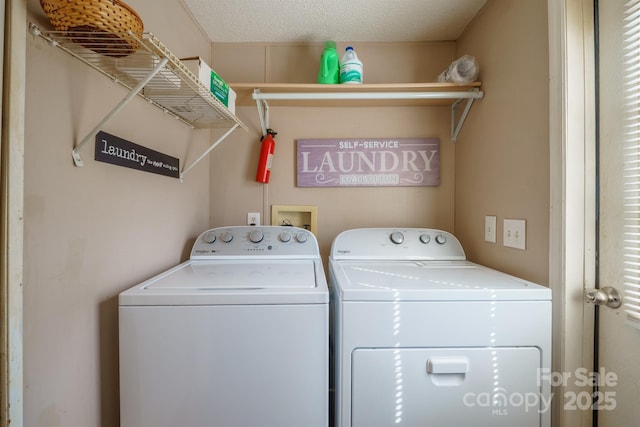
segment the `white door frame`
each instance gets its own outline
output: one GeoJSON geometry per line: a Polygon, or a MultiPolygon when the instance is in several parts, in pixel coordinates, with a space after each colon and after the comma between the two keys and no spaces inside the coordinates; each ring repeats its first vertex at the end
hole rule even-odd
{"type": "MultiPolygon", "coordinates": [[[[595,286],[595,149],[595,109],[593,39],[593,0],[548,0],[550,68],[550,258],[550,285],[553,291],[553,313],[554,331],[553,372],[573,375],[581,367],[591,368],[593,361],[593,308],[585,306],[583,296],[584,288],[595,286]]],[[[580,389],[571,378],[554,388],[553,413],[552,426],[557,427],[585,427],[591,425],[592,412],[564,407],[572,394],[590,390],[580,389]]]]}
{"type": "MultiPolygon", "coordinates": [[[[6,285],[4,277],[4,265],[8,262],[3,250],[1,257],[0,264],[0,427],[5,427],[8,414],[8,403],[6,397],[8,393],[8,363],[5,358],[8,353],[8,345],[6,325],[6,316],[7,306],[5,303],[6,285]]],[[[3,31],[0,31],[0,82],[4,82],[3,78],[4,58],[4,33],[5,11],[5,2],[0,2],[0,20],[3,24],[3,31]]],[[[0,206],[4,206],[5,201],[4,178],[4,166],[2,162],[4,142],[0,139],[0,202],[0,206]]],[[[2,222],[2,227],[0,230],[0,239],[3,242],[1,247],[4,249],[4,229],[5,221],[4,212],[0,214],[2,222]]],[[[4,101],[3,100],[3,85],[0,85],[0,120],[1,122],[4,101]]],[[[0,138],[2,137],[2,123],[0,122],[0,138]]]]}
{"type": "Polygon", "coordinates": [[[23,256],[23,225],[24,157],[26,54],[26,43],[27,31],[26,16],[27,2],[23,0],[2,0],[2,8],[4,28],[3,42],[0,46],[3,50],[2,73],[2,119],[0,139],[0,321],[0,417],[0,427],[23,425],[23,357],[22,324],[23,302],[22,298],[23,256]]]}

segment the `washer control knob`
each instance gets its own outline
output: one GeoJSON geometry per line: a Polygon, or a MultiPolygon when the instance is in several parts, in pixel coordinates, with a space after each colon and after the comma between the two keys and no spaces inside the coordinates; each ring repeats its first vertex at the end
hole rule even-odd
{"type": "Polygon", "coordinates": [[[227,231],[228,232],[224,232],[221,237],[222,241],[226,243],[230,243],[233,239],[233,235],[231,232],[227,231]]]}
{"type": "Polygon", "coordinates": [[[301,243],[305,243],[307,241],[308,237],[305,233],[298,233],[297,235],[296,233],[296,238],[297,242],[301,243]]]}
{"type": "Polygon", "coordinates": [[[443,234],[438,234],[435,239],[438,244],[445,244],[447,240],[446,236],[443,234]]]}
{"type": "Polygon", "coordinates": [[[249,234],[249,238],[251,242],[255,243],[259,243],[260,242],[264,239],[264,235],[262,231],[260,230],[252,230],[249,234]]]}
{"type": "Polygon", "coordinates": [[[282,232],[279,236],[280,240],[285,243],[289,242],[290,241],[292,236],[291,235],[289,232],[282,232]]]}
{"type": "Polygon", "coordinates": [[[431,239],[430,235],[425,233],[425,234],[420,235],[419,239],[421,243],[426,244],[428,244],[431,240],[431,239]]]}
{"type": "Polygon", "coordinates": [[[404,241],[404,236],[402,232],[398,231],[393,231],[390,236],[390,240],[395,244],[402,244],[404,241]]]}
{"type": "Polygon", "coordinates": [[[205,243],[209,243],[210,244],[215,242],[216,240],[216,236],[215,232],[211,231],[209,231],[204,234],[203,239],[205,243]]]}

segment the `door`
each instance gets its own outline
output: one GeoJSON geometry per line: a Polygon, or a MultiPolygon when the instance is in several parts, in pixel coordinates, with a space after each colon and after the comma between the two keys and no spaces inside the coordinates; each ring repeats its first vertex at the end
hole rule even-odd
{"type": "MultiPolygon", "coordinates": [[[[640,209],[633,207],[626,213],[624,205],[629,203],[630,187],[625,182],[625,176],[634,175],[629,166],[629,149],[625,147],[625,138],[639,138],[632,133],[640,127],[631,124],[627,110],[639,105],[630,102],[627,91],[640,88],[640,82],[628,84],[624,74],[630,67],[629,60],[636,61],[640,58],[638,53],[629,56],[629,50],[623,50],[624,39],[629,37],[629,32],[640,31],[640,21],[629,26],[629,20],[625,21],[625,9],[635,5],[640,12],[640,0],[604,0],[599,2],[599,92],[600,96],[599,109],[600,114],[599,185],[599,287],[612,286],[622,293],[631,276],[636,275],[629,256],[630,246],[638,244],[632,240],[640,240],[633,236],[633,227],[640,226],[640,209]]],[[[640,359],[640,321],[635,327],[628,324],[624,306],[617,310],[601,305],[598,309],[598,344],[596,354],[599,360],[598,400],[600,404],[597,414],[598,425],[602,427],[617,427],[638,425],[640,418],[640,371],[637,364],[640,359]]],[[[639,204],[640,199],[630,205],[639,204]]]]}

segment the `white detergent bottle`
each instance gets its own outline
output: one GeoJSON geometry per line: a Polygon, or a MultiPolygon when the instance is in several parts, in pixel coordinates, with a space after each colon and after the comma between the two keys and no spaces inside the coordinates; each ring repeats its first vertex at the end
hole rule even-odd
{"type": "Polygon", "coordinates": [[[340,62],[340,73],[339,80],[341,84],[363,84],[363,63],[358,58],[352,46],[348,46],[340,62]]]}

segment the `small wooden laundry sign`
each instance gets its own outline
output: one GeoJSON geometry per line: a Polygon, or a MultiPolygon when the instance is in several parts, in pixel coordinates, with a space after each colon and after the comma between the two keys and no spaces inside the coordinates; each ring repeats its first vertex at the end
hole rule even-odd
{"type": "Polygon", "coordinates": [[[179,159],[136,144],[105,132],[100,131],[96,136],[95,143],[95,160],[120,166],[172,177],[179,178],[179,159]]]}
{"type": "Polygon", "coordinates": [[[440,142],[438,138],[368,138],[364,139],[297,139],[297,187],[348,187],[371,186],[440,186],[440,142]]]}

